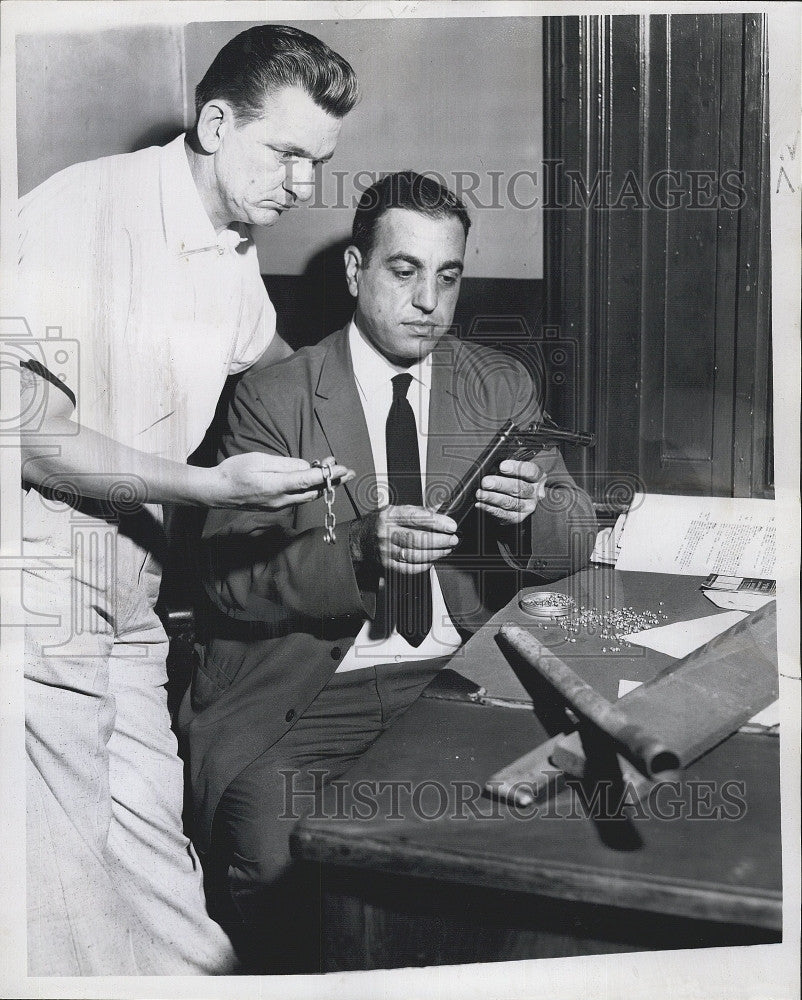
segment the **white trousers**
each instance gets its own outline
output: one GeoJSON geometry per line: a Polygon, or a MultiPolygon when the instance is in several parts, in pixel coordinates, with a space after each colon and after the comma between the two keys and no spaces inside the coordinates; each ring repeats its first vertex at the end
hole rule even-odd
{"type": "MultiPolygon", "coordinates": [[[[200,974],[231,973],[236,964],[229,939],[206,912],[199,861],[182,830],[183,770],[168,715],[165,689],[167,637],[153,610],[161,576],[143,535],[135,541],[114,524],[30,492],[25,498],[24,554],[35,559],[23,575],[23,602],[27,611],[25,665],[27,776],[27,861],[28,971],[31,976],[200,974]]],[[[154,532],[161,526],[149,515],[154,532]]]]}

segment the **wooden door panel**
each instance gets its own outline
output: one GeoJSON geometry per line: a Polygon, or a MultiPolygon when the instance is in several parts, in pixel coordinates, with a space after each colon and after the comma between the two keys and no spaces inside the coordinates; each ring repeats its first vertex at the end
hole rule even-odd
{"type": "Polygon", "coordinates": [[[602,502],[608,485],[624,472],[637,474],[650,491],[731,495],[769,495],[771,479],[769,349],[770,272],[768,250],[766,55],[765,25],[759,15],[698,15],[549,18],[545,34],[546,156],[553,165],[554,203],[546,213],[546,320],[575,340],[581,363],[577,387],[550,401],[556,418],[573,411],[599,436],[595,453],[568,455],[569,464],[585,473],[602,502]]]}

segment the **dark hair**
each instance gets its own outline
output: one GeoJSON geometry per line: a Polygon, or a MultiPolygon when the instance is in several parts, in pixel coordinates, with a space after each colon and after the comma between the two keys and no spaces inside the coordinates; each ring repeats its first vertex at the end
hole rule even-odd
{"type": "Polygon", "coordinates": [[[360,251],[366,261],[375,243],[375,232],[379,219],[391,208],[407,209],[432,218],[456,218],[461,224],[467,237],[471,223],[465,206],[458,197],[431,175],[424,175],[409,170],[386,175],[365,190],[360,199],[354,216],[351,241],[360,251]]]}
{"type": "Polygon", "coordinates": [[[355,74],[349,63],[317,38],[299,29],[284,25],[260,25],[242,32],[227,43],[218,53],[195,91],[196,113],[198,117],[205,104],[214,99],[224,99],[233,107],[238,125],[263,117],[265,97],[286,86],[302,87],[317,105],[335,117],[343,117],[355,106],[358,96],[358,87],[355,74]]]}

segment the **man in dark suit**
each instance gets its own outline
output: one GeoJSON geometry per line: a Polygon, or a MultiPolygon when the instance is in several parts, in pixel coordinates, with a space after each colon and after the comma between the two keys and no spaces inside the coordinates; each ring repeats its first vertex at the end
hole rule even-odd
{"type": "Polygon", "coordinates": [[[341,775],[413,701],[469,635],[522,586],[567,575],[587,559],[596,532],[592,504],[573,482],[556,450],[545,450],[532,461],[506,462],[480,485],[473,510],[461,525],[435,510],[501,425],[510,418],[523,425],[540,416],[533,381],[521,363],[494,350],[460,341],[448,333],[457,300],[470,221],[460,200],[434,180],[408,172],[387,176],[365,192],[355,215],[352,244],[345,253],[346,278],[357,305],[353,323],[319,343],[241,382],[232,406],[221,458],[252,450],[313,460],[329,454],[357,472],[355,480],[335,492],[336,542],[326,542],[323,501],[276,513],[211,511],[204,531],[209,557],[208,591],[216,609],[182,721],[189,740],[198,845],[226,860],[230,888],[242,912],[291,872],[288,837],[299,810],[309,809],[321,783],[341,775]]]}

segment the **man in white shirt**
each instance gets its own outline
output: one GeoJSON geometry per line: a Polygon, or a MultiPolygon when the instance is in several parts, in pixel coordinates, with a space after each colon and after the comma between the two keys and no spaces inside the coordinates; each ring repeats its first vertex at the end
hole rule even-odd
{"type": "Polygon", "coordinates": [[[244,31],[221,49],[196,91],[197,126],[167,146],[70,166],[22,198],[17,309],[36,337],[57,326],[62,337],[32,345],[23,365],[24,552],[32,560],[22,579],[26,612],[27,876],[29,974],[38,976],[215,973],[235,968],[232,944],[206,911],[198,861],[182,831],[183,781],[165,698],[167,638],[155,612],[163,552],[160,503],[276,509],[318,497],[323,476],[305,460],[247,453],[209,470],[185,465],[210,424],[225,378],[271,356],[276,318],[263,284],[248,225],[272,225],[282,213],[311,197],[314,166],[334,152],[342,120],[358,97],[353,69],[319,40],[295,28],[269,24],[244,31]]]}
{"type": "Polygon", "coordinates": [[[311,457],[326,450],[357,471],[355,480],[335,494],[336,542],[327,544],[322,501],[274,515],[212,511],[204,529],[211,559],[207,590],[221,615],[209,621],[209,641],[181,722],[189,737],[198,847],[225,859],[231,896],[263,949],[282,931],[289,935],[293,874],[288,845],[295,802],[311,810],[315,783],[339,777],[410,704],[467,637],[524,583],[566,575],[587,559],[596,533],[591,501],[573,482],[556,450],[544,451],[533,461],[504,463],[481,483],[472,513],[461,525],[434,511],[506,419],[526,424],[540,415],[535,389],[522,365],[499,352],[463,342],[448,334],[459,292],[469,220],[462,202],[431,178],[408,172],[387,176],[363,193],[344,265],[357,311],[348,327],[266,371],[244,377],[233,402],[221,457],[258,447],[271,454],[311,457]]]}

